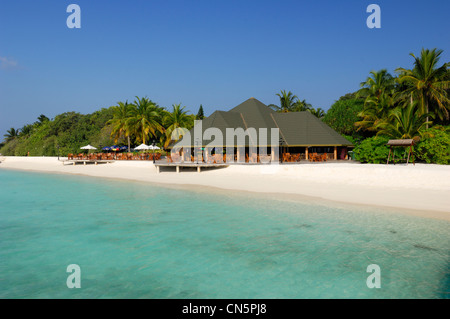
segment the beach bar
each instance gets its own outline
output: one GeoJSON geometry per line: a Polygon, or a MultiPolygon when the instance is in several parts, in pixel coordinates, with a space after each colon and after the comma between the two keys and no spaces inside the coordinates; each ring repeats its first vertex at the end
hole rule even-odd
{"type": "Polygon", "coordinates": [[[330,160],[339,160],[348,159],[348,149],[353,147],[352,143],[308,111],[300,112],[278,113],[255,98],[251,98],[228,111],[216,111],[201,121],[200,130],[202,139],[198,139],[198,132],[195,127],[184,137],[179,141],[172,144],[169,148],[177,147],[179,154],[178,162],[190,162],[221,163],[233,161],[239,163],[266,163],[275,159],[276,155],[282,163],[293,163],[303,161],[318,162],[330,160]],[[257,135],[248,134],[243,142],[235,138],[231,141],[226,136],[228,129],[248,131],[253,128],[257,135]],[[214,135],[215,139],[205,139],[206,132],[211,129],[220,130],[222,138],[214,135]],[[278,137],[275,143],[271,137],[271,129],[278,129],[278,137]],[[233,154],[234,158],[230,158],[226,152],[227,148],[233,148],[233,154]],[[249,151],[252,147],[257,149],[257,154],[249,151]],[[260,136],[262,131],[267,136],[260,136]]]}

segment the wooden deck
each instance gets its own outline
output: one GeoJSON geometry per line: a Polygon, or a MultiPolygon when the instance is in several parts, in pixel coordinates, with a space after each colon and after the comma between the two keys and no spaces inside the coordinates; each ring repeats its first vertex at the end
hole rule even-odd
{"type": "Polygon", "coordinates": [[[61,160],[64,166],[65,165],[71,165],[84,164],[82,165],[93,164],[98,165],[98,163],[111,163],[115,161],[113,160],[105,160],[87,159],[72,159],[70,160],[61,160]]]}
{"type": "Polygon", "coordinates": [[[230,165],[228,164],[218,164],[198,163],[155,163],[155,166],[157,170],[157,173],[160,173],[160,167],[175,167],[177,173],[180,173],[180,168],[197,168],[197,172],[199,172],[200,173],[202,168],[222,168],[227,167],[230,165]]]}

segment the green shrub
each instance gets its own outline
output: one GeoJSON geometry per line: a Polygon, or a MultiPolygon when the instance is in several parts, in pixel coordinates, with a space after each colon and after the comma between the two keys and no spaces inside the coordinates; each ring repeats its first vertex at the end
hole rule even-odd
{"type": "Polygon", "coordinates": [[[425,131],[422,134],[424,137],[418,144],[415,148],[415,153],[418,159],[425,161],[427,163],[446,164],[450,164],[450,126],[445,127],[437,125],[425,131]]]}
{"type": "Polygon", "coordinates": [[[19,141],[18,142],[18,138],[16,138],[4,144],[0,150],[0,154],[4,155],[5,156],[14,156],[15,154],[15,148],[17,145],[19,141]]]}
{"type": "Polygon", "coordinates": [[[13,140],[5,144],[1,149],[2,155],[21,156],[25,156],[28,154],[31,156],[50,156],[65,155],[72,153],[80,152],[80,147],[89,144],[96,146],[104,146],[116,144],[110,137],[111,127],[106,125],[107,121],[112,118],[112,108],[104,108],[89,115],[84,115],[74,112],[67,112],[56,116],[54,120],[46,120],[25,126],[27,134],[23,133],[13,140]]]}
{"type": "Polygon", "coordinates": [[[355,146],[358,144],[359,144],[360,141],[358,141],[352,136],[350,135],[340,134],[355,146]]]}
{"type": "Polygon", "coordinates": [[[356,160],[357,160],[363,163],[374,163],[378,164],[382,163],[386,163],[388,157],[389,151],[389,147],[386,145],[389,139],[388,137],[380,136],[376,136],[374,137],[368,138],[364,140],[358,145],[355,147],[354,151],[356,160]]]}
{"type": "Polygon", "coordinates": [[[341,134],[354,136],[357,135],[354,123],[360,120],[357,114],[363,110],[363,101],[355,99],[349,99],[345,100],[340,100],[335,102],[330,108],[327,112],[323,119],[325,123],[341,134]]]}

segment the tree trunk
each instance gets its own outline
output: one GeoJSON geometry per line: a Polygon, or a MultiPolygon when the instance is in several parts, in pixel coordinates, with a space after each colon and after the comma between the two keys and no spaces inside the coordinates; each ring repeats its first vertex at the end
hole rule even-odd
{"type": "Polygon", "coordinates": [[[426,100],[426,114],[427,112],[426,120],[427,124],[426,122],[426,129],[428,129],[428,123],[429,119],[428,112],[429,114],[428,105],[428,100],[426,100]]]}
{"type": "Polygon", "coordinates": [[[128,152],[131,152],[130,138],[131,137],[127,136],[128,144],[128,152]]]}

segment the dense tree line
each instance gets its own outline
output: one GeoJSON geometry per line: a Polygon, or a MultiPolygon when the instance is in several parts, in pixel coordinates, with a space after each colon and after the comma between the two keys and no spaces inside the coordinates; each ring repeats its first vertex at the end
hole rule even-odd
{"type": "Polygon", "coordinates": [[[166,147],[171,141],[172,137],[179,133],[182,128],[192,128],[195,116],[187,112],[181,104],[173,105],[171,110],[167,110],[145,97],[141,98],[137,97],[134,103],[120,102],[115,106],[104,108],[91,114],[84,115],[76,112],[68,112],[61,114],[50,120],[45,115],[41,115],[35,123],[26,125],[20,129],[11,128],[5,135],[4,143],[0,150],[0,154],[15,156],[56,156],[79,152],[81,147],[88,144],[94,145],[99,148],[116,144],[122,145],[135,146],[139,143],[152,143],[154,139],[159,146],[166,147]]]}
{"type": "MultiPolygon", "coordinates": [[[[356,145],[355,152],[358,159],[364,162],[382,162],[386,152],[385,141],[390,138],[417,140],[417,155],[422,161],[446,164],[450,163],[450,140],[449,125],[450,63],[438,64],[443,51],[436,49],[431,50],[423,49],[418,57],[412,54],[413,62],[412,68],[399,68],[395,70],[396,75],[392,75],[385,69],[370,72],[366,80],[360,84],[361,90],[341,96],[326,113],[322,108],[316,108],[290,91],[282,90],[278,93],[279,105],[270,104],[269,107],[278,112],[294,112],[307,111],[321,119],[356,145]]],[[[36,122],[26,125],[20,129],[11,128],[7,133],[0,149],[0,153],[7,155],[55,156],[61,154],[77,152],[82,145],[91,144],[101,147],[115,144],[126,145],[130,148],[141,143],[151,144],[155,142],[164,148],[183,134],[183,130],[193,128],[194,120],[205,118],[202,104],[200,105],[197,115],[191,114],[180,104],[175,104],[169,109],[160,106],[148,98],[137,97],[132,103],[120,102],[114,106],[86,115],[74,112],[63,113],[50,120],[44,115],[39,116],[36,122]]]]}
{"type": "MultiPolygon", "coordinates": [[[[417,144],[417,155],[419,159],[429,163],[450,164],[450,126],[449,112],[450,106],[450,63],[438,64],[443,50],[435,49],[431,50],[423,49],[418,57],[411,53],[413,60],[413,65],[412,69],[397,68],[395,76],[390,74],[386,69],[371,72],[366,80],[361,83],[361,89],[342,98],[331,106],[324,118],[325,122],[357,144],[355,151],[358,159],[364,162],[383,163],[387,155],[387,148],[384,143],[389,139],[414,139],[417,144]]],[[[398,156],[402,156],[402,150],[398,150],[398,156]]]]}

